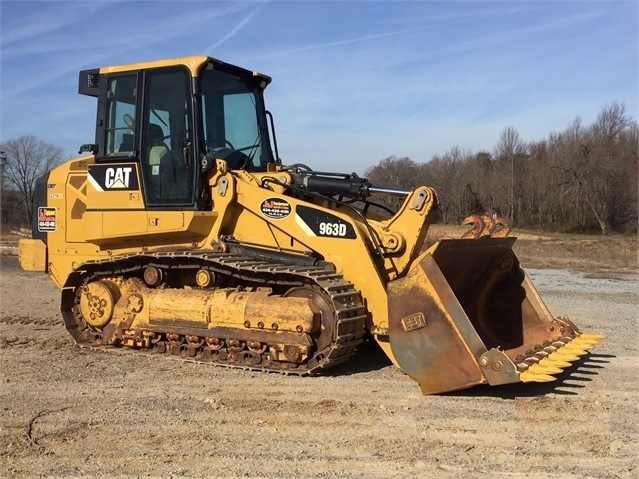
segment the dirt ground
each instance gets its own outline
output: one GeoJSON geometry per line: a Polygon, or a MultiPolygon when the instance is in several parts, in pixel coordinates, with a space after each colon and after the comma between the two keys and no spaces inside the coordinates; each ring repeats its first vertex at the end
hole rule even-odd
{"type": "MultiPolygon", "coordinates": [[[[557,315],[567,315],[585,331],[603,333],[608,337],[555,383],[478,387],[451,394],[422,396],[417,383],[392,366],[375,347],[363,348],[352,362],[321,377],[297,377],[242,371],[167,359],[78,349],[63,327],[59,310],[59,292],[45,274],[20,271],[15,256],[3,255],[0,264],[0,477],[38,477],[285,478],[329,477],[350,478],[632,478],[638,477],[639,401],[639,280],[633,262],[609,275],[604,267],[594,275],[567,269],[531,269],[527,270],[551,311],[557,315]]],[[[534,261],[535,245],[522,243],[521,253],[536,268],[547,264],[534,261]]]]}

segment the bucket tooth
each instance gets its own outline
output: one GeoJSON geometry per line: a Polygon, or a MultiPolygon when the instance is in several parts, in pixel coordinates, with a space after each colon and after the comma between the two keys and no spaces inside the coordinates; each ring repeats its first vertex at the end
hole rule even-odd
{"type": "Polygon", "coordinates": [[[591,340],[595,340],[598,342],[597,343],[606,338],[606,336],[601,334],[587,333],[580,333],[582,334],[578,337],[581,338],[591,340]]]}
{"type": "Polygon", "coordinates": [[[547,356],[539,361],[539,364],[542,365],[553,366],[559,368],[565,368],[570,367],[572,363],[571,362],[562,360],[556,357],[547,356]]]}
{"type": "Polygon", "coordinates": [[[585,346],[589,348],[591,348],[597,345],[600,341],[601,340],[594,339],[584,338],[580,336],[580,337],[575,338],[570,344],[576,344],[581,346],[585,346]]]}
{"type": "Polygon", "coordinates": [[[527,369],[532,373],[546,375],[562,374],[563,369],[550,365],[534,364],[527,369]]]}
{"type": "Polygon", "coordinates": [[[583,356],[588,353],[588,349],[583,349],[585,348],[578,346],[580,345],[574,345],[570,343],[565,346],[559,350],[557,351],[560,352],[568,352],[575,355],[579,356],[583,356]]]}
{"type": "Polygon", "coordinates": [[[546,374],[535,373],[527,370],[519,374],[519,378],[521,382],[551,382],[557,380],[554,376],[546,374]]]}
{"type": "Polygon", "coordinates": [[[580,356],[572,353],[573,352],[567,351],[555,351],[550,355],[548,356],[554,359],[558,359],[563,361],[567,361],[571,363],[575,362],[580,360],[580,356]]]}
{"type": "Polygon", "coordinates": [[[570,346],[571,348],[589,350],[593,348],[598,343],[595,343],[580,341],[577,339],[573,342],[566,346],[570,346]]]}

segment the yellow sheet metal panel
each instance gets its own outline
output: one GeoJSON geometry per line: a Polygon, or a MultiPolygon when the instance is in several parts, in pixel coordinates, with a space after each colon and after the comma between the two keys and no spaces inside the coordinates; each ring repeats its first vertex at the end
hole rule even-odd
{"type": "Polygon", "coordinates": [[[185,57],[161,60],[157,61],[144,62],[113,66],[104,67],[100,68],[100,74],[122,72],[164,67],[179,65],[183,65],[190,69],[193,76],[196,76],[202,64],[208,61],[209,57],[205,56],[192,56],[188,57],[185,57]]]}
{"type": "Polygon", "coordinates": [[[46,272],[46,267],[47,247],[43,241],[39,239],[23,239],[19,241],[19,260],[22,268],[27,271],[46,272]]]}
{"type": "Polygon", "coordinates": [[[125,249],[133,247],[137,244],[154,241],[157,246],[162,246],[162,242],[166,240],[167,245],[177,246],[184,242],[198,242],[203,240],[215,222],[217,216],[215,212],[181,211],[137,211],[116,210],[112,211],[86,211],[77,226],[83,228],[85,241],[99,245],[109,244],[111,248],[125,249]]]}
{"type": "MultiPolygon", "coordinates": [[[[190,72],[193,77],[198,77],[202,65],[210,61],[220,64],[228,63],[203,55],[183,57],[162,60],[136,63],[122,65],[102,67],[99,70],[101,74],[106,74],[157,68],[176,66],[185,66],[190,72]]],[[[269,76],[252,70],[252,75],[261,79],[268,85],[272,80],[269,76]]]]}

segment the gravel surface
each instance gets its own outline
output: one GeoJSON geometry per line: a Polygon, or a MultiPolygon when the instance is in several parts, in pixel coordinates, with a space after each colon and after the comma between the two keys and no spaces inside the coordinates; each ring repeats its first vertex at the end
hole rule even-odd
{"type": "Polygon", "coordinates": [[[527,271],[553,314],[569,316],[582,330],[606,334],[607,338],[555,383],[478,387],[446,395],[422,396],[417,384],[397,369],[374,347],[363,348],[352,362],[324,376],[307,378],[250,372],[173,360],[78,349],[64,329],[59,311],[59,292],[44,274],[22,272],[14,257],[2,256],[0,274],[0,408],[0,477],[124,477],[385,478],[634,478],[639,477],[637,441],[639,437],[638,394],[639,351],[638,312],[639,278],[635,275],[598,279],[562,270],[531,270],[527,271]]]}

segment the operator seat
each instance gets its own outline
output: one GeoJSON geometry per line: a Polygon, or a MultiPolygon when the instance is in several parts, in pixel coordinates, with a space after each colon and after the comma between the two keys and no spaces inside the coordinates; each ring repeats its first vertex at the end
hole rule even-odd
{"type": "Polygon", "coordinates": [[[176,194],[176,175],[173,155],[164,141],[164,133],[161,127],[156,124],[150,123],[148,130],[148,161],[150,177],[150,191],[153,201],[162,203],[169,202],[176,194]]]}
{"type": "Polygon", "coordinates": [[[149,126],[149,143],[150,147],[149,152],[149,163],[151,171],[151,175],[154,176],[160,175],[160,165],[164,157],[169,154],[170,151],[164,141],[164,135],[163,131],[159,125],[150,123],[149,126]]]}

